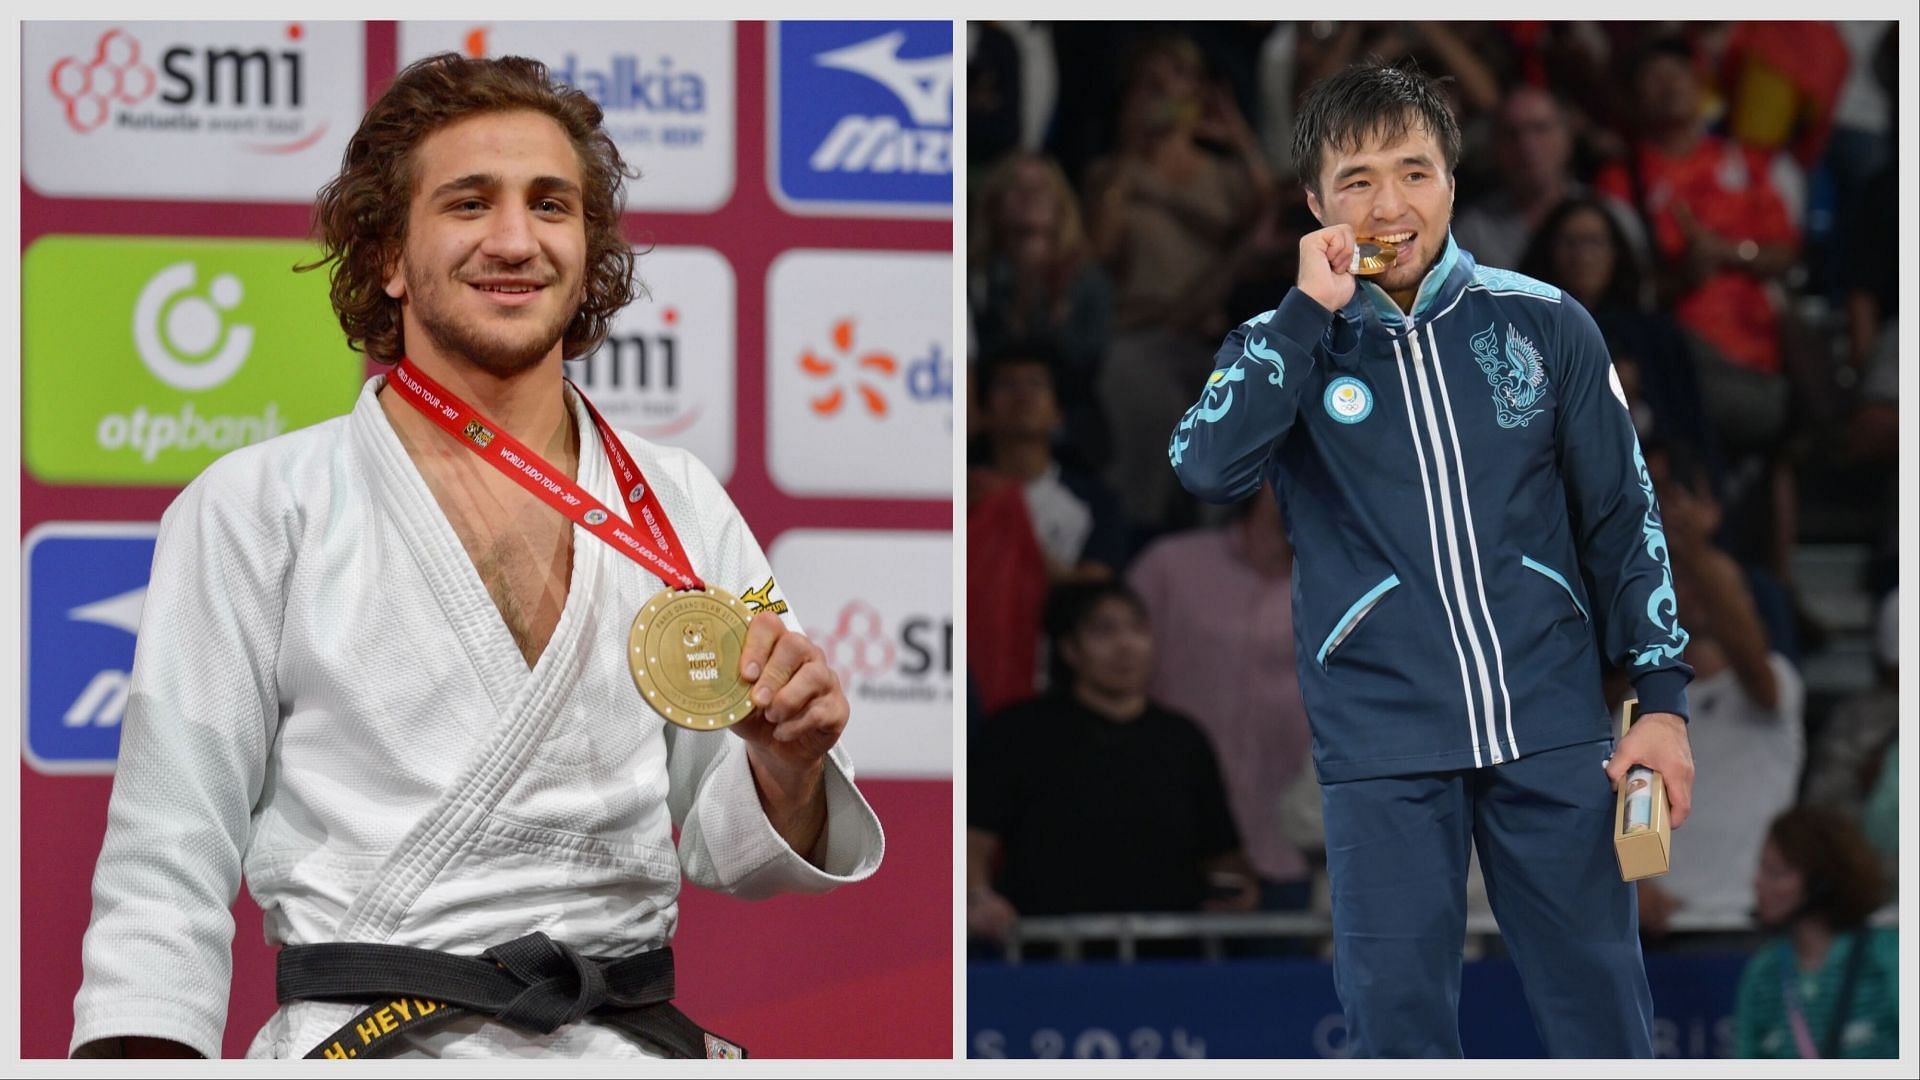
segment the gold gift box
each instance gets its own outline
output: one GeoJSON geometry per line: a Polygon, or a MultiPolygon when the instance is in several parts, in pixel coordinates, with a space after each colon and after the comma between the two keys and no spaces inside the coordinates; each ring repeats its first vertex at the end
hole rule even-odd
{"type": "MultiPolygon", "coordinates": [[[[1624,776],[1617,792],[1613,842],[1623,881],[1631,881],[1666,874],[1671,867],[1671,839],[1670,808],[1662,777],[1654,772],[1651,787],[1651,814],[1649,827],[1630,833],[1626,832],[1629,786],[1624,776]]],[[[1630,698],[1622,703],[1619,733],[1623,740],[1632,722],[1637,698],[1630,698]]]]}

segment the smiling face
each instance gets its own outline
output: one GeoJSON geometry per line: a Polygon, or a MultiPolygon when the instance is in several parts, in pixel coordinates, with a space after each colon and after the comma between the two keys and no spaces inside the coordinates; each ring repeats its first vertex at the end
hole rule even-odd
{"type": "Polygon", "coordinates": [[[1103,694],[1114,696],[1144,694],[1152,672],[1153,638],[1146,614],[1127,598],[1115,595],[1104,598],[1082,617],[1078,626],[1058,643],[1063,658],[1072,670],[1075,682],[1103,694]]]}
{"type": "Polygon", "coordinates": [[[1370,279],[1398,300],[1411,297],[1446,247],[1455,187],[1440,145],[1423,125],[1410,123],[1403,134],[1390,142],[1373,135],[1352,146],[1325,146],[1317,191],[1308,188],[1308,207],[1323,225],[1351,225],[1357,237],[1394,242],[1399,254],[1390,269],[1370,279]]]}
{"type": "Polygon", "coordinates": [[[563,334],[582,303],[586,248],[579,161],[563,129],[549,117],[530,111],[478,114],[446,126],[420,141],[413,158],[414,183],[404,247],[385,282],[386,293],[400,302],[407,351],[416,356],[430,350],[453,363],[466,363],[503,377],[559,356],[563,334]]]}

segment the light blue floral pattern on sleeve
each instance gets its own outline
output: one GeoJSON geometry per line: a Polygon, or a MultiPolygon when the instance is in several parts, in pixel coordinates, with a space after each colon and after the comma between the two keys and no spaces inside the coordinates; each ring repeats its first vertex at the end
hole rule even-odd
{"type": "Polygon", "coordinates": [[[1191,431],[1196,423],[1214,423],[1226,416],[1234,406],[1236,384],[1243,383],[1251,369],[1263,367],[1270,368],[1266,375],[1268,383],[1275,386],[1284,386],[1285,365],[1281,354],[1269,345],[1266,335],[1255,336],[1255,328],[1265,326],[1278,313],[1276,308],[1246,321],[1241,356],[1234,363],[1211,372],[1200,400],[1185,414],[1173,433],[1169,447],[1170,462],[1177,467],[1182,463],[1185,451],[1191,444],[1191,431]]]}
{"type": "Polygon", "coordinates": [[[1648,508],[1643,521],[1643,538],[1647,555],[1659,564],[1663,583],[1650,594],[1647,604],[1647,616],[1654,625],[1668,635],[1669,642],[1654,644],[1634,654],[1634,666],[1645,666],[1680,658],[1690,638],[1677,620],[1677,603],[1668,556],[1668,547],[1662,524],[1658,518],[1652,482],[1636,436],[1633,451],[1639,486],[1646,498],[1648,508]]]}

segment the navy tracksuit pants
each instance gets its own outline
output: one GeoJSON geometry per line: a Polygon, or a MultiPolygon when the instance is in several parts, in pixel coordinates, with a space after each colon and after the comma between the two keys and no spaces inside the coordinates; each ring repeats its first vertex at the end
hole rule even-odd
{"type": "Polygon", "coordinates": [[[1610,838],[1614,795],[1601,766],[1612,745],[1606,740],[1535,753],[1492,767],[1326,784],[1322,788],[1335,937],[1335,980],[1356,1057],[1461,1057],[1457,1015],[1465,925],[1465,891],[1470,845],[1477,849],[1491,907],[1521,976],[1530,1012],[1548,1054],[1558,1057],[1651,1057],[1652,1006],[1639,943],[1635,887],[1621,881],[1610,838]]]}

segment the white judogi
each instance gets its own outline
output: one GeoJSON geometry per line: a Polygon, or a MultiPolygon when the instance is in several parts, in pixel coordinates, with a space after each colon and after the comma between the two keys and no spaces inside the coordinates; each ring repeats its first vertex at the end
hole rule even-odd
{"type": "MultiPolygon", "coordinates": [[[[231,906],[243,871],[272,943],[379,942],[472,954],[538,929],[588,955],[628,955],[670,943],[680,878],[745,898],[826,889],[873,874],[884,837],[839,748],[827,770],[828,821],[824,872],[791,851],[765,819],[740,738],[675,729],[642,703],[625,662],[630,621],[663,582],[577,527],[568,600],[550,642],[531,672],[455,533],[377,403],[373,378],[349,415],[227,454],[196,479],[164,514],[140,632],[106,839],[97,868],[72,1047],[120,1033],[169,1037],[212,1057],[220,1051],[230,979],[231,906]]],[[[741,595],[772,578],[766,559],[723,488],[696,457],[620,433],[705,580],[741,595]]],[[[582,1022],[538,1038],[469,1016],[416,1043],[418,1051],[453,1056],[511,1053],[637,1055],[639,1048],[613,1029],[582,1022]]],[[[302,1056],[359,1008],[304,1002],[280,1009],[252,1042],[248,1056],[302,1056]]],[[[610,507],[625,507],[590,419],[577,403],[580,484],[610,507]]]]}

